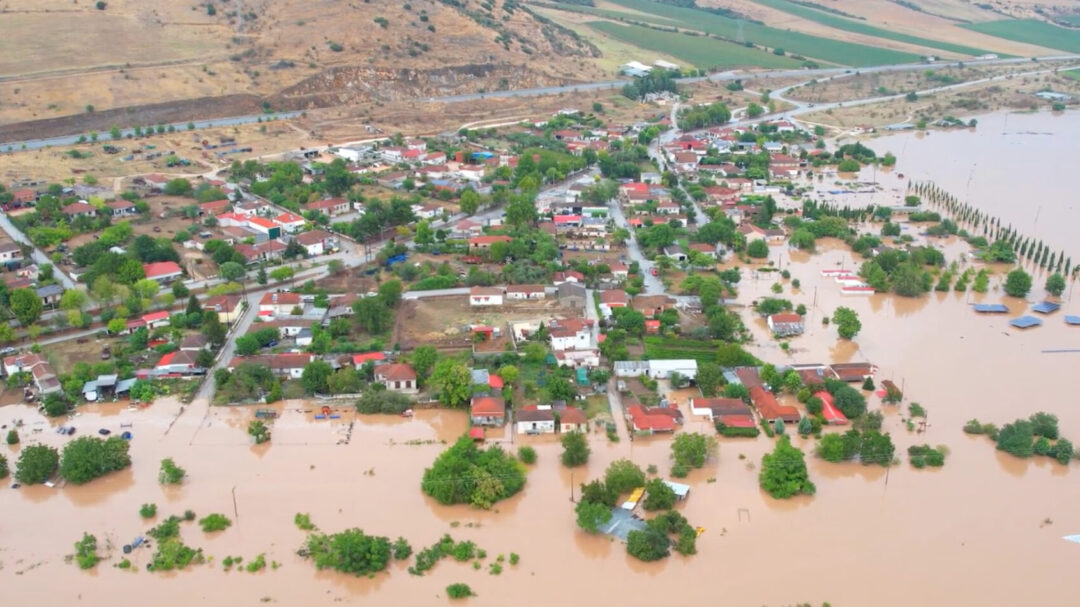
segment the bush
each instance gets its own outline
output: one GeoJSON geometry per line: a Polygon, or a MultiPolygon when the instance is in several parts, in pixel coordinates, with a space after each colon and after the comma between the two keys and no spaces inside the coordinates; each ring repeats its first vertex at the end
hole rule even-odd
{"type": "Polygon", "coordinates": [[[650,523],[644,530],[639,530],[630,531],[627,537],[627,553],[643,561],[649,562],[659,560],[668,556],[671,543],[666,533],[650,523]]]}
{"type": "Polygon", "coordinates": [[[395,560],[403,560],[408,558],[412,553],[412,548],[408,541],[404,537],[400,537],[392,544],[392,555],[395,560]]]}
{"type": "Polygon", "coordinates": [[[576,518],[578,526],[589,533],[597,533],[601,525],[606,524],[612,518],[611,506],[597,502],[592,502],[582,499],[575,507],[576,518]]]}
{"type": "Polygon", "coordinates": [[[1029,420],[1032,424],[1033,435],[1047,438],[1051,440],[1055,440],[1059,437],[1058,422],[1058,418],[1054,415],[1044,412],[1039,412],[1030,416],[1029,420]]]}
{"type": "Polygon", "coordinates": [[[214,513],[199,520],[199,524],[204,532],[209,533],[223,530],[231,526],[231,521],[222,514],[214,513]]]}
{"type": "Polygon", "coordinates": [[[15,445],[20,442],[20,438],[16,429],[12,428],[7,434],[6,439],[7,445],[15,445]]]}
{"type": "Polygon", "coordinates": [[[518,449],[518,457],[520,461],[526,464],[534,464],[537,460],[537,454],[535,449],[530,446],[523,446],[518,449]]]}
{"type": "Polygon", "coordinates": [[[645,480],[646,480],[645,473],[636,464],[625,458],[614,461],[607,469],[605,473],[605,486],[616,494],[624,494],[646,485],[645,480]]]}
{"type": "Polygon", "coordinates": [[[909,462],[916,468],[920,469],[927,466],[936,467],[943,467],[946,455],[946,448],[940,445],[937,449],[925,444],[923,445],[913,445],[908,448],[909,462]]]}
{"type": "Polygon", "coordinates": [[[754,240],[747,245],[747,255],[752,258],[767,258],[769,253],[769,248],[767,244],[764,240],[754,240]]]}
{"type": "Polygon", "coordinates": [[[406,395],[396,392],[384,390],[366,392],[356,403],[357,412],[365,414],[399,414],[413,406],[412,400],[406,395]]]}
{"type": "Polygon", "coordinates": [[[89,569],[95,566],[101,559],[96,553],[97,543],[96,537],[85,532],[82,539],[75,543],[75,558],[80,569],[89,569]]]}
{"type": "Polygon", "coordinates": [[[756,426],[747,428],[743,427],[729,427],[718,421],[716,425],[717,432],[723,436],[731,438],[738,437],[745,437],[754,438],[760,435],[760,431],[756,426]]]}
{"type": "Polygon", "coordinates": [[[454,599],[458,599],[470,597],[475,595],[469,586],[463,583],[456,583],[447,586],[446,591],[449,598],[454,599]]]}
{"type": "Polygon", "coordinates": [[[160,463],[159,480],[159,484],[180,484],[186,475],[186,471],[175,464],[172,458],[163,458],[160,463]]]}
{"type": "Polygon", "coordinates": [[[142,518],[152,518],[156,516],[157,510],[156,504],[152,503],[144,503],[140,508],[139,513],[142,518]]]}
{"type": "Polygon", "coordinates": [[[388,538],[380,536],[369,536],[356,527],[334,534],[328,535],[315,533],[310,535],[304,548],[300,550],[300,555],[313,559],[318,570],[329,568],[358,576],[376,573],[385,569],[391,558],[391,546],[388,538]]]}
{"type": "Polygon", "coordinates": [[[1018,420],[1010,424],[1007,424],[1000,429],[996,440],[998,449],[1019,457],[1029,457],[1033,454],[1034,426],[1029,420],[1018,420]]]}
{"type": "Polygon", "coordinates": [[[993,423],[982,424],[978,419],[972,419],[967,422],[963,428],[964,433],[979,435],[983,434],[988,435],[996,440],[998,429],[993,423]]]}
{"type": "Polygon", "coordinates": [[[309,531],[314,530],[316,527],[312,522],[308,513],[296,513],[294,517],[294,523],[300,530],[309,531]]]}
{"type": "Polygon", "coordinates": [[[716,450],[717,446],[715,438],[698,433],[679,433],[671,444],[672,456],[676,463],[695,468],[702,468],[707,460],[716,450]]]}

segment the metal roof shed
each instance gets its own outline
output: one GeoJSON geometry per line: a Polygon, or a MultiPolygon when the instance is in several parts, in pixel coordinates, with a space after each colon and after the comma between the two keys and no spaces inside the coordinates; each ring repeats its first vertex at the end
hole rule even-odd
{"type": "Polygon", "coordinates": [[[1011,325],[1017,328],[1025,329],[1041,325],[1042,321],[1040,319],[1026,315],[1009,321],[1011,325]]]}
{"type": "Polygon", "coordinates": [[[1080,325],[1080,316],[1072,315],[1066,315],[1064,318],[1065,323],[1071,325],[1080,325]]]}
{"type": "Polygon", "coordinates": [[[690,491],[690,486],[684,484],[663,480],[662,482],[667,486],[673,490],[676,496],[677,500],[682,501],[687,497],[690,491]]]}
{"type": "Polygon", "coordinates": [[[981,313],[1008,313],[1008,308],[1003,304],[974,304],[973,307],[976,312],[981,313]]]}
{"type": "Polygon", "coordinates": [[[1044,301],[1032,307],[1033,311],[1043,314],[1049,314],[1055,312],[1060,309],[1060,304],[1052,302],[1044,301]]]}

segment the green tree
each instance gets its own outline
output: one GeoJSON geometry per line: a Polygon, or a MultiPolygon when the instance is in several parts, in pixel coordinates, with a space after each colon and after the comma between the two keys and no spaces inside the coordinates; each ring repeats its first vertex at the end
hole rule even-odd
{"type": "Polygon", "coordinates": [[[715,437],[696,433],[678,433],[671,445],[672,457],[678,465],[702,468],[708,458],[717,451],[717,443],[715,437]]]}
{"type": "Polygon", "coordinates": [[[30,485],[43,483],[56,474],[59,467],[59,455],[55,448],[43,445],[33,445],[23,448],[17,461],[15,476],[16,480],[23,484],[30,485]]]}
{"type": "Polygon", "coordinates": [[[330,569],[358,576],[374,574],[385,569],[391,558],[391,543],[387,537],[366,535],[363,531],[357,528],[354,528],[330,535],[316,533],[309,535],[306,545],[301,553],[312,559],[318,569],[330,569]]]}
{"type": "Polygon", "coordinates": [[[128,450],[130,442],[118,437],[113,437],[103,440],[99,438],[85,436],[77,438],[66,445],[63,451],[59,468],[61,475],[68,481],[75,484],[83,484],[104,475],[131,466],[131,460],[128,450]]]}
{"type": "Polygon", "coordinates": [[[306,392],[310,394],[323,394],[327,393],[328,387],[328,380],[333,372],[331,365],[325,361],[317,359],[308,363],[305,367],[302,374],[301,382],[306,392]]]}
{"type": "Polygon", "coordinates": [[[525,477],[522,465],[496,445],[481,451],[468,436],[462,436],[457,442],[438,456],[432,466],[425,470],[421,485],[423,492],[444,504],[468,503],[483,508],[489,508],[497,501],[514,495],[524,487],[525,477]]]}
{"type": "Polygon", "coordinates": [[[1006,280],[1004,287],[1005,292],[1009,295],[1015,297],[1023,298],[1029,293],[1032,286],[1032,277],[1022,269],[1018,268],[1008,274],[1006,280]]]}
{"type": "Polygon", "coordinates": [[[82,289],[69,289],[65,290],[60,300],[60,308],[64,310],[81,310],[87,305],[87,295],[82,289]]]}
{"type": "Polygon", "coordinates": [[[257,274],[256,279],[258,284],[262,285],[266,285],[268,282],[268,275],[265,266],[260,265],[257,274]]]}
{"type": "Polygon", "coordinates": [[[166,195],[175,196],[189,196],[192,192],[192,185],[187,179],[181,178],[176,178],[167,182],[162,190],[166,195]]]}
{"type": "Polygon", "coordinates": [[[219,268],[219,273],[222,278],[229,281],[236,281],[242,278],[247,273],[242,265],[234,261],[230,261],[223,264],[219,268]]]}
{"type": "Polygon", "coordinates": [[[833,394],[835,406],[846,416],[850,419],[854,419],[862,415],[866,410],[866,401],[862,394],[856,389],[847,385],[843,385],[833,394]]]}
{"type": "Polygon", "coordinates": [[[1065,291],[1066,286],[1066,282],[1061,273],[1057,272],[1048,277],[1045,287],[1046,291],[1052,295],[1058,297],[1065,291]]]}
{"type": "Polygon", "coordinates": [[[393,315],[382,297],[364,297],[355,301],[352,306],[354,322],[362,330],[372,334],[378,334],[389,329],[393,320],[393,315]]]}
{"type": "Polygon", "coordinates": [[[839,307],[834,312],[832,319],[833,324],[837,326],[839,336],[843,339],[851,339],[855,337],[861,329],[861,323],[856,312],[850,308],[844,307],[839,307]]]}
{"type": "Polygon", "coordinates": [[[400,301],[403,289],[401,281],[396,279],[392,279],[381,284],[378,289],[378,295],[385,305],[389,308],[393,308],[397,306],[400,301]]]}
{"type": "Polygon", "coordinates": [[[646,478],[645,474],[638,466],[628,459],[623,458],[615,461],[610,464],[605,473],[605,485],[614,492],[619,494],[628,493],[634,489],[644,486],[646,478]]]}
{"type": "Polygon", "coordinates": [[[19,288],[11,291],[8,295],[8,301],[11,312],[23,327],[28,327],[36,323],[41,317],[43,310],[43,303],[41,299],[34,290],[27,288],[19,288]]]}
{"type": "Polygon", "coordinates": [[[748,118],[753,119],[758,117],[765,113],[765,109],[760,105],[756,103],[752,102],[748,106],[746,110],[746,114],[748,118]]]}
{"type": "Polygon", "coordinates": [[[561,460],[564,466],[573,467],[584,465],[588,460],[591,451],[588,445],[585,435],[580,432],[570,432],[562,435],[561,442],[563,449],[561,460]]]}
{"type": "Polygon", "coordinates": [[[1033,454],[1034,426],[1029,420],[1017,420],[1012,423],[1004,425],[998,432],[996,442],[997,449],[1019,457],[1029,457],[1033,454]]]}
{"type": "Polygon", "coordinates": [[[765,241],[758,239],[750,242],[747,246],[747,255],[752,258],[766,258],[769,254],[769,247],[765,241]]]}
{"type": "Polygon", "coordinates": [[[695,379],[698,386],[705,397],[716,397],[717,391],[723,382],[723,376],[722,371],[718,365],[710,362],[699,362],[698,371],[695,379]]]}
{"type": "Polygon", "coordinates": [[[471,374],[468,368],[463,362],[453,359],[444,359],[436,363],[428,384],[438,390],[440,401],[451,407],[460,407],[469,402],[472,392],[472,383],[471,374]]]}
{"type": "MultiPolygon", "coordinates": [[[[249,422],[248,427],[248,434],[254,438],[256,444],[261,444],[269,441],[271,436],[269,429],[263,421],[258,419],[254,419],[249,422]]],[[[267,402],[274,402],[269,397],[267,402]]]]}
{"type": "Polygon", "coordinates": [[[647,525],[645,529],[641,531],[636,530],[630,531],[627,537],[627,553],[634,557],[647,562],[659,560],[666,557],[670,554],[671,541],[666,533],[655,525],[647,525]]]}
{"type": "Polygon", "coordinates": [[[1068,439],[1060,438],[1054,446],[1051,452],[1051,456],[1063,465],[1067,465],[1074,454],[1073,445],[1068,439]]]}
{"type": "Polygon", "coordinates": [[[790,439],[786,436],[781,436],[772,452],[763,456],[762,464],[759,476],[759,486],[774,498],[781,499],[788,498],[800,494],[814,495],[816,488],[809,478],[803,452],[790,444],[790,439]]]}
{"type": "Polygon", "coordinates": [[[479,207],[480,201],[480,197],[478,193],[471,188],[466,188],[460,195],[459,203],[461,211],[467,215],[471,215],[475,214],[479,207]]]}
{"type": "Polygon", "coordinates": [[[659,478],[653,478],[645,484],[645,492],[646,496],[642,504],[644,509],[648,511],[663,510],[669,509],[674,506],[676,499],[676,495],[673,489],[670,487],[659,478]]]}
{"type": "Polygon", "coordinates": [[[606,524],[612,518],[611,507],[601,503],[593,502],[583,500],[578,502],[575,508],[578,526],[589,533],[597,533],[601,525],[606,524]]]}
{"type": "Polygon", "coordinates": [[[19,444],[20,438],[16,429],[12,427],[8,432],[6,436],[6,443],[9,445],[14,445],[19,444]]]}
{"type": "Polygon", "coordinates": [[[411,363],[418,376],[423,381],[434,366],[438,357],[438,353],[434,346],[428,345],[422,345],[417,347],[413,350],[411,363]]]}

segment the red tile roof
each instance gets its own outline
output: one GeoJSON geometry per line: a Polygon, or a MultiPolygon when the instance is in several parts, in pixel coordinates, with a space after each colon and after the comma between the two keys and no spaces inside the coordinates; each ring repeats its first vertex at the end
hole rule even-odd
{"type": "Polygon", "coordinates": [[[832,394],[825,391],[819,391],[813,395],[822,401],[822,415],[826,422],[833,425],[844,425],[848,423],[848,420],[842,411],[835,407],[832,394]]]}
{"type": "Polygon", "coordinates": [[[499,242],[509,242],[513,239],[509,236],[501,235],[486,235],[469,239],[469,243],[471,246],[482,245],[490,245],[499,242]]]}
{"type": "Polygon", "coordinates": [[[587,419],[583,411],[579,409],[571,407],[567,407],[566,409],[559,412],[560,424],[583,424],[587,423],[587,419]]]}
{"type": "Polygon", "coordinates": [[[353,364],[357,366],[370,362],[382,361],[386,359],[385,355],[381,352],[368,352],[366,353],[354,354],[352,358],[353,364]]]}
{"type": "Polygon", "coordinates": [[[379,365],[374,368],[374,373],[376,377],[383,377],[389,381],[402,381],[415,380],[417,376],[415,371],[410,364],[402,363],[387,364],[379,365]]]}
{"type": "Polygon", "coordinates": [[[301,301],[300,295],[298,293],[286,292],[279,293],[275,292],[269,292],[264,294],[260,301],[260,305],[299,305],[301,301]]]}
{"type": "Polygon", "coordinates": [[[181,274],[183,269],[176,263],[171,261],[165,261],[163,262],[156,262],[143,265],[144,272],[147,278],[156,278],[166,276],[181,274]]]}
{"type": "Polygon", "coordinates": [[[647,410],[639,405],[631,405],[628,410],[632,423],[636,430],[642,431],[651,430],[655,432],[660,431],[673,431],[675,427],[675,418],[668,415],[653,413],[653,409],[647,410]]]}
{"type": "Polygon", "coordinates": [[[778,418],[782,419],[786,422],[798,422],[801,416],[795,407],[784,405],[780,405],[774,396],[758,385],[748,390],[751,400],[757,408],[762,417],[768,421],[774,420],[778,418]]]}
{"type": "Polygon", "coordinates": [[[505,402],[502,397],[486,396],[480,396],[478,397],[473,397],[471,403],[470,412],[471,416],[484,417],[505,417],[505,402]]]}

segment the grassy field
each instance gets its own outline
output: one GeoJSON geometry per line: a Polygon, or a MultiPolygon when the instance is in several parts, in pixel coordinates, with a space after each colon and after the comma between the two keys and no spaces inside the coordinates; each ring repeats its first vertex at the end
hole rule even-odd
{"type": "Polygon", "coordinates": [[[754,0],[754,2],[840,30],[882,38],[955,53],[963,55],[976,56],[988,53],[989,51],[957,44],[894,32],[871,25],[867,23],[822,11],[786,0],[754,0]]]}
{"type": "Polygon", "coordinates": [[[616,4],[623,7],[655,15],[650,21],[662,25],[676,25],[683,28],[698,30],[733,40],[743,40],[771,48],[781,48],[789,52],[841,65],[861,66],[915,62],[921,59],[918,55],[852,43],[843,42],[738,20],[703,11],[656,3],[648,0],[611,0],[616,4]]]}
{"type": "Polygon", "coordinates": [[[675,339],[653,336],[649,336],[644,338],[645,344],[645,352],[649,359],[693,359],[699,362],[716,362],[718,355],[717,344],[712,341],[681,339],[675,339]]]}
{"type": "Polygon", "coordinates": [[[1060,75],[1075,80],[1080,81],[1080,69],[1074,69],[1061,72],[1060,71],[1060,75]]]}
{"type": "Polygon", "coordinates": [[[619,41],[635,45],[641,48],[670,54],[699,68],[707,69],[715,67],[748,66],[757,66],[773,68],[796,67],[801,63],[795,60],[733,43],[700,36],[654,30],[643,26],[621,25],[605,21],[588,22],[590,27],[619,41]]]}
{"type": "Polygon", "coordinates": [[[961,26],[968,29],[997,37],[1080,54],[1080,31],[1070,30],[1036,20],[1002,20],[980,23],[968,24],[961,26]]]}

